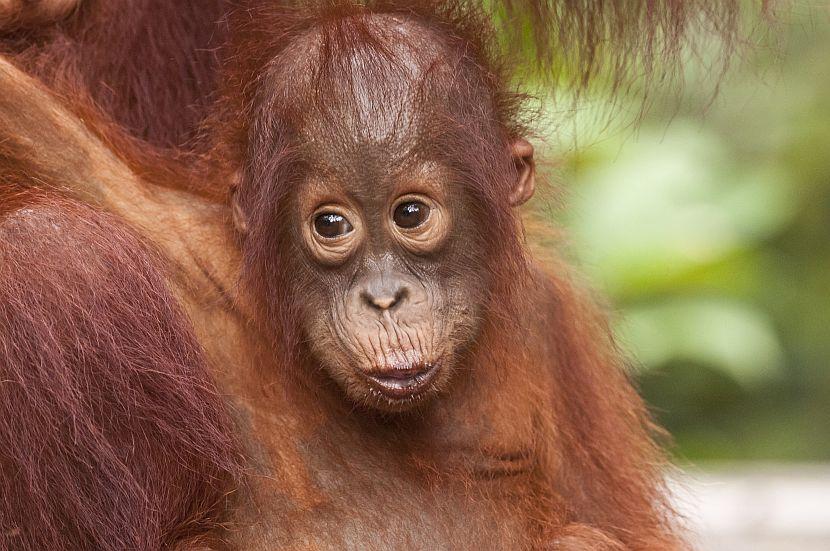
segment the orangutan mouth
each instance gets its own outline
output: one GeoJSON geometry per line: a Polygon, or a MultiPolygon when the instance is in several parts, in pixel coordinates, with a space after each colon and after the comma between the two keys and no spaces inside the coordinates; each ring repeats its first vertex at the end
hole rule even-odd
{"type": "Polygon", "coordinates": [[[439,370],[437,363],[419,363],[408,367],[387,369],[380,371],[373,371],[364,375],[375,389],[388,398],[395,399],[405,399],[421,393],[429,387],[439,370]]]}

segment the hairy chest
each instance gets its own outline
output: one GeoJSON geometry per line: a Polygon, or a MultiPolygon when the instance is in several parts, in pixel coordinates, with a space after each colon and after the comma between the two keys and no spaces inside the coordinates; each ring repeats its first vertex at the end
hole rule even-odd
{"type": "Polygon", "coordinates": [[[337,421],[316,424],[312,420],[247,410],[244,421],[253,436],[248,443],[251,460],[247,485],[239,493],[228,538],[239,549],[526,549],[535,531],[532,521],[545,501],[540,491],[538,458],[527,435],[531,434],[532,417],[516,416],[509,424],[486,417],[470,418],[466,427],[437,428],[426,437],[416,432],[408,435],[386,427],[355,426],[337,421]]]}

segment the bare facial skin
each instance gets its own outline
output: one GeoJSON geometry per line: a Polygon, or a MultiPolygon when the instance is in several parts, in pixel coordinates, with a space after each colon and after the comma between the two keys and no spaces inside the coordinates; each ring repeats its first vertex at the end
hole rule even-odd
{"type": "MultiPolygon", "coordinates": [[[[313,354],[353,402],[386,412],[407,411],[440,392],[448,384],[460,358],[477,334],[491,283],[486,260],[487,245],[479,226],[488,222],[478,218],[470,196],[454,180],[451,172],[432,161],[406,170],[388,171],[389,165],[378,165],[382,173],[361,177],[354,171],[312,177],[299,189],[296,201],[296,247],[302,252],[303,292],[311,297],[302,320],[313,354]]],[[[532,147],[520,139],[515,163],[528,167],[520,171],[509,203],[517,206],[531,196],[533,188],[532,147]]]]}
{"type": "MultiPolygon", "coordinates": [[[[445,172],[432,164],[415,171],[415,176],[373,189],[363,186],[312,181],[298,193],[298,216],[300,243],[311,271],[320,273],[315,288],[325,306],[323,311],[307,311],[306,329],[314,346],[314,351],[332,376],[354,401],[389,411],[408,409],[447,384],[459,346],[476,334],[481,294],[461,277],[452,277],[446,268],[457,240],[458,222],[445,172]]],[[[484,273],[470,278],[482,283],[484,273]]]]}

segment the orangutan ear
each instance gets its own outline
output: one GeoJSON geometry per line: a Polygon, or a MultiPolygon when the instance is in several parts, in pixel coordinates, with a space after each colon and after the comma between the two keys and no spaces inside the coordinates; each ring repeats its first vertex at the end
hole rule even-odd
{"type": "Polygon", "coordinates": [[[510,205],[514,207],[522,205],[531,198],[535,190],[535,164],[533,156],[534,152],[533,146],[526,140],[521,138],[514,141],[511,145],[511,152],[517,171],[517,178],[509,197],[510,205]]]}
{"type": "Polygon", "coordinates": [[[238,198],[238,189],[240,180],[237,176],[231,186],[230,199],[233,225],[238,232],[243,235],[247,234],[248,226],[247,217],[239,203],[238,198]]]}

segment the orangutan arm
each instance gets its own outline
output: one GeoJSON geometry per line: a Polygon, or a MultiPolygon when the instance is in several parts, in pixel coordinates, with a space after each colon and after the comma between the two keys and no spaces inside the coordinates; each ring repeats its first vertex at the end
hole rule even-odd
{"type": "MultiPolygon", "coordinates": [[[[82,120],[63,106],[59,100],[37,81],[18,69],[6,58],[0,57],[0,166],[4,173],[16,173],[39,187],[55,189],[68,193],[83,202],[104,208],[118,214],[131,223],[140,226],[157,217],[164,207],[156,196],[114,153],[109,147],[89,131],[82,120]]],[[[147,228],[148,233],[165,231],[156,224],[154,228],[147,228]]]]}
{"type": "Polygon", "coordinates": [[[0,30],[16,29],[22,27],[31,27],[39,25],[44,25],[58,21],[70,15],[80,4],[80,0],[0,0],[0,30]]]}
{"type": "MultiPolygon", "coordinates": [[[[219,281],[230,286],[233,279],[232,268],[235,248],[230,233],[226,208],[186,192],[153,185],[143,181],[118,157],[113,149],[86,126],[83,120],[64,106],[59,99],[37,81],[17,68],[7,59],[0,55],[0,174],[15,177],[33,187],[55,191],[116,214],[160,249],[164,256],[185,272],[187,284],[203,282],[212,287],[219,281]]],[[[0,187],[0,203],[5,191],[0,187]]]]}

